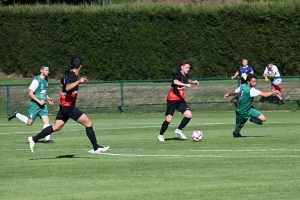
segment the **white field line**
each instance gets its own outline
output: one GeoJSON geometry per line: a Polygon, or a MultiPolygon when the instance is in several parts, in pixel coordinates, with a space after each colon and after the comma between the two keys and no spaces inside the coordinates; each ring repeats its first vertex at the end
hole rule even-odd
{"type": "MultiPolygon", "coordinates": [[[[126,125],[130,125],[126,123],[123,124],[117,123],[115,123],[113,128],[108,128],[104,127],[100,128],[94,128],[102,125],[93,126],[95,131],[108,130],[118,130],[131,129],[150,128],[160,128],[161,126],[161,124],[159,124],[151,126],[141,126],[145,123],[136,123],[142,125],[140,126],[123,126],[126,125]]],[[[25,131],[19,132],[0,132],[0,135],[13,134],[36,134],[42,130],[31,130],[33,131],[29,131],[23,132],[25,131]]],[[[83,129],[82,125],[78,124],[67,124],[64,126],[81,126],[82,128],[78,129],[73,129],[71,130],[65,127],[63,127],[61,131],[59,132],[72,132],[85,130],[83,129]]],[[[197,124],[190,124],[190,126],[201,125],[199,126],[208,125],[234,125],[234,123],[201,123],[197,124]]],[[[268,124],[299,124],[300,122],[271,122],[268,124]]],[[[11,126],[26,126],[23,124],[11,124],[11,126]]],[[[178,126],[178,124],[177,124],[173,123],[175,124],[171,124],[168,126],[178,126]]],[[[0,128],[2,124],[0,124],[0,128]]],[[[4,125],[7,126],[7,124],[4,125]]],[[[251,124],[253,123],[248,123],[251,124]]],[[[255,125],[257,124],[252,124],[255,125]]]]}

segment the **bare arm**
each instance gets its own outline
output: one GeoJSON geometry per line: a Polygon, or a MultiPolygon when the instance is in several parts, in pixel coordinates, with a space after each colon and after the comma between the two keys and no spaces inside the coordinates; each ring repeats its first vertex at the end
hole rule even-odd
{"type": "Polygon", "coordinates": [[[258,96],[265,97],[271,96],[275,94],[278,94],[278,92],[276,89],[275,91],[269,92],[260,92],[258,95],[258,96]]]}
{"type": "Polygon", "coordinates": [[[224,97],[225,98],[231,96],[233,96],[237,94],[235,91],[236,90],[234,90],[230,92],[225,94],[224,97]]]}
{"type": "Polygon", "coordinates": [[[197,85],[199,85],[199,81],[197,80],[189,80],[189,83],[197,85]]]}
{"type": "Polygon", "coordinates": [[[30,90],[29,89],[29,94],[30,98],[38,103],[38,104],[43,105],[45,104],[44,100],[40,100],[34,95],[34,91],[30,90]]]}
{"type": "Polygon", "coordinates": [[[85,82],[86,81],[88,80],[85,78],[81,78],[75,82],[71,83],[72,84],[67,84],[66,87],[66,91],[69,91],[73,89],[81,83],[85,82]]]}
{"type": "Polygon", "coordinates": [[[239,71],[236,71],[235,75],[230,78],[232,79],[236,78],[239,74],[239,71]]]}
{"type": "Polygon", "coordinates": [[[192,86],[190,84],[186,84],[179,81],[180,80],[175,79],[173,82],[173,84],[180,86],[183,86],[189,88],[192,86]]]}

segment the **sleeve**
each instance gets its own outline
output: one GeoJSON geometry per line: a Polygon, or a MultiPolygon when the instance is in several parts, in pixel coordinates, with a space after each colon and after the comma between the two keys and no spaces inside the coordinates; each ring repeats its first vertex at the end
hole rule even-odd
{"type": "Polygon", "coordinates": [[[77,80],[77,76],[74,74],[70,74],[68,77],[67,75],[66,84],[70,84],[76,82],[77,80]]]}
{"type": "Polygon", "coordinates": [[[236,93],[240,93],[240,87],[236,89],[235,90],[236,93]]]}
{"type": "Polygon", "coordinates": [[[34,93],[38,87],[39,84],[37,80],[35,79],[34,79],[29,87],[29,90],[32,90],[34,93]]]}
{"type": "Polygon", "coordinates": [[[268,68],[266,67],[264,71],[264,74],[268,74],[268,68]]]}
{"type": "Polygon", "coordinates": [[[250,95],[251,97],[255,97],[258,96],[261,91],[257,90],[256,88],[252,87],[250,90],[250,95]]]}
{"type": "Polygon", "coordinates": [[[273,72],[275,72],[275,75],[278,75],[279,73],[278,69],[276,65],[273,65],[272,70],[273,68],[273,72]]]}

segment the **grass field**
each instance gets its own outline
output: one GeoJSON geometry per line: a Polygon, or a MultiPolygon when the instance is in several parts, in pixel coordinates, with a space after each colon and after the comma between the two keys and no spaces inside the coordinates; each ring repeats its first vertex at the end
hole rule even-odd
{"type": "MultiPolygon", "coordinates": [[[[241,138],[233,138],[232,133],[235,119],[234,112],[198,112],[184,130],[189,139],[182,141],[173,133],[182,118],[177,112],[165,135],[166,142],[160,144],[157,140],[157,135],[164,118],[164,114],[117,114],[89,115],[93,121],[99,144],[112,146],[109,151],[100,155],[88,154],[91,146],[86,136],[84,127],[71,121],[60,131],[52,135],[55,144],[46,144],[42,141],[37,143],[34,154],[30,152],[27,142],[27,137],[37,133],[42,125],[39,119],[32,127],[24,126],[17,118],[9,122],[4,118],[0,118],[0,158],[1,162],[0,179],[0,199],[61,199],[65,200],[72,199],[175,199],[226,199],[230,200],[251,199],[255,200],[264,199],[299,199],[300,195],[299,184],[300,186],[299,112],[265,112],[268,121],[262,126],[247,123],[241,133],[247,137],[241,138]],[[203,142],[193,142],[190,138],[192,130],[200,129],[204,135],[203,142]]],[[[52,122],[55,116],[51,116],[52,122]]]]}

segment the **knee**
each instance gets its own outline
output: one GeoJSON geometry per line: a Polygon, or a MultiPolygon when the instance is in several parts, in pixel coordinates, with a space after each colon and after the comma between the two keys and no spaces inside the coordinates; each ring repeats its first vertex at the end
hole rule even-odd
{"type": "Polygon", "coordinates": [[[184,113],[185,117],[186,117],[191,119],[192,117],[192,112],[191,111],[187,111],[184,113]]]}
{"type": "Polygon", "coordinates": [[[86,123],[86,127],[92,127],[93,126],[93,122],[91,121],[90,121],[86,123]]]}
{"type": "Polygon", "coordinates": [[[172,120],[173,116],[169,115],[166,117],[166,121],[170,123],[172,120]]]}

